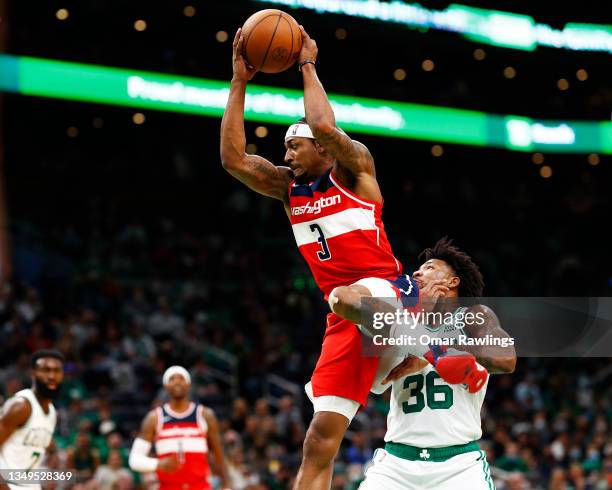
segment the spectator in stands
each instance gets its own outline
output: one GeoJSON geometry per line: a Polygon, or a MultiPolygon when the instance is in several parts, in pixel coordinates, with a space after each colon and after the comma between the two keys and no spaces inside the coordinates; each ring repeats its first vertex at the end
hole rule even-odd
{"type": "Polygon", "coordinates": [[[302,415],[294,402],[294,398],[290,395],[285,395],[279,400],[278,412],[275,418],[276,429],[279,437],[288,448],[294,451],[298,449],[303,442],[305,433],[305,428],[302,415]]]}
{"type": "Polygon", "coordinates": [[[165,296],[160,296],[158,299],[158,310],[149,317],[148,324],[148,330],[156,341],[164,340],[173,337],[179,337],[184,326],[184,322],[181,317],[172,312],[169,299],[165,296]]]}
{"type": "Polygon", "coordinates": [[[76,469],[77,481],[84,482],[92,478],[100,462],[98,451],[92,447],[89,433],[82,431],[77,434],[75,442],[75,447],[68,451],[67,467],[76,469]]]}
{"type": "Polygon", "coordinates": [[[109,452],[107,463],[98,467],[95,472],[94,479],[99,484],[99,490],[115,490],[121,481],[121,488],[131,488],[133,480],[132,474],[124,465],[124,461],[119,450],[114,449],[109,452]],[[129,482],[128,486],[125,484],[129,482]]]}

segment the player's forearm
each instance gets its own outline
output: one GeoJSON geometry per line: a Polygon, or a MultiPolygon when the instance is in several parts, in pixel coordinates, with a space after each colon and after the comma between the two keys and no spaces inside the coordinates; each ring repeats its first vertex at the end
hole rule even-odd
{"type": "Polygon", "coordinates": [[[304,87],[304,96],[305,116],[315,138],[320,137],[332,130],[336,125],[335,116],[333,110],[323,86],[318,78],[314,64],[305,64],[302,68],[304,87]]]}
{"type": "Polygon", "coordinates": [[[479,363],[486,368],[490,374],[497,374],[512,373],[515,368],[517,358],[515,348],[508,333],[500,326],[497,317],[492,317],[482,325],[475,324],[467,325],[464,329],[464,333],[470,338],[481,339],[488,339],[484,345],[470,345],[462,346],[462,349],[474,355],[479,363]],[[501,340],[496,343],[497,339],[501,340]]]}
{"type": "Polygon", "coordinates": [[[150,442],[140,438],[137,438],[134,442],[129,455],[129,459],[128,463],[130,468],[134,471],[141,472],[150,472],[154,471],[158,468],[159,460],[156,458],[152,458],[148,456],[152,445],[150,442]]]}
{"type": "Polygon", "coordinates": [[[227,467],[224,460],[222,459],[220,463],[218,465],[218,476],[221,478],[222,482],[222,488],[231,488],[232,484],[228,474],[227,467]]]}
{"type": "Polygon", "coordinates": [[[236,168],[244,160],[246,144],[246,139],[244,127],[244,111],[246,91],[246,82],[240,80],[232,79],[227,105],[224,113],[221,125],[221,138],[220,151],[222,163],[225,169],[236,168]]]}
{"type": "Polygon", "coordinates": [[[505,374],[514,372],[517,357],[514,352],[514,348],[510,349],[505,349],[495,352],[486,352],[485,350],[490,348],[475,347],[467,346],[462,346],[461,349],[474,355],[479,363],[488,370],[490,374],[505,374]]]}

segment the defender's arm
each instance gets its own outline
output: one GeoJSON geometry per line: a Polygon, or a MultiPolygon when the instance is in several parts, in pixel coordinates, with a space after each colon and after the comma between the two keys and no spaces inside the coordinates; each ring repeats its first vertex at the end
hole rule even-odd
{"type": "MultiPolygon", "coordinates": [[[[474,346],[461,346],[461,350],[469,352],[475,356],[478,362],[488,370],[490,374],[512,373],[515,368],[517,359],[515,349],[513,345],[508,344],[506,347],[494,345],[474,346]]],[[[510,338],[509,334],[501,327],[499,319],[492,309],[484,305],[477,305],[470,308],[469,310],[479,317],[484,319],[482,324],[472,323],[464,328],[464,332],[471,338],[486,338],[488,334],[493,338],[506,339],[510,338]]]]}

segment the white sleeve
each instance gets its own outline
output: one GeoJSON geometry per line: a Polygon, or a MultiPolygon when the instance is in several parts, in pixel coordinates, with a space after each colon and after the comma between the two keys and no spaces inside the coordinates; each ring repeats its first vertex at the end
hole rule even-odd
{"type": "Polygon", "coordinates": [[[389,347],[381,354],[376,374],[373,381],[370,391],[376,394],[381,394],[391,387],[393,383],[388,383],[382,386],[382,382],[397,365],[404,361],[405,357],[402,353],[400,348],[393,346],[394,347],[389,347]]]}
{"type": "Polygon", "coordinates": [[[132,446],[129,456],[129,466],[133,471],[142,472],[151,472],[156,470],[158,466],[158,459],[150,457],[148,455],[151,449],[152,443],[140,438],[136,438],[132,446]]]}

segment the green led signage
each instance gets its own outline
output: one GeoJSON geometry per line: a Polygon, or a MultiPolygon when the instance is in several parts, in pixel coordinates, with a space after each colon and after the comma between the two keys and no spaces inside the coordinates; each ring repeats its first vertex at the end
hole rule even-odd
{"type": "MultiPolygon", "coordinates": [[[[612,122],[541,121],[515,116],[502,116],[467,110],[329,94],[339,125],[348,131],[392,137],[504,148],[521,151],[590,152],[612,153],[612,122]]],[[[0,55],[0,90],[21,94],[192,114],[221,118],[229,93],[229,82],[194,78],[34,58],[0,55]]],[[[251,84],[248,88],[244,114],[247,120],[285,125],[293,122],[303,115],[303,95],[301,91],[251,84]]]]}

